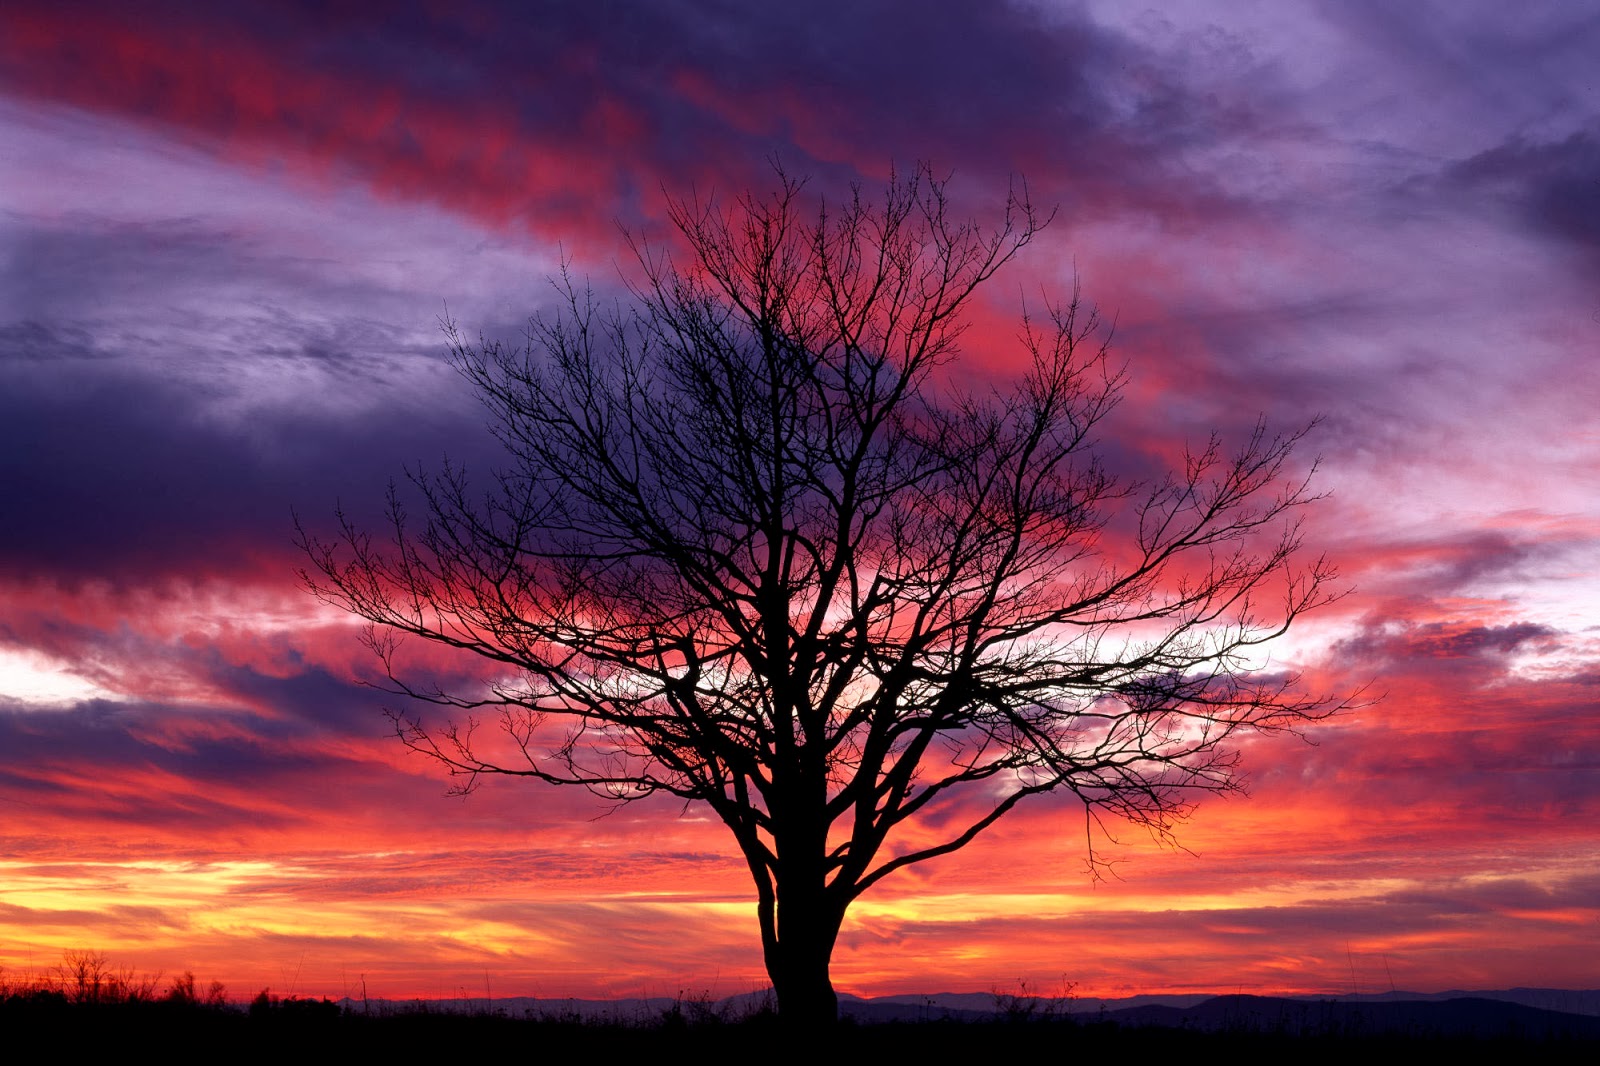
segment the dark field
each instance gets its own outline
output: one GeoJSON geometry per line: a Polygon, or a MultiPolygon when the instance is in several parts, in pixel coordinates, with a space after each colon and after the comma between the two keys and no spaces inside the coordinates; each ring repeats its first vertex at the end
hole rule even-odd
{"type": "Polygon", "coordinates": [[[465,1014],[418,1006],[369,1012],[324,1000],[259,998],[251,1007],[159,1000],[110,1003],[75,1003],[59,992],[39,991],[0,998],[0,1024],[13,1042],[79,1054],[96,1051],[222,1054],[253,1059],[284,1056],[319,1061],[349,1055],[385,1054],[544,1059],[553,1056],[767,1055],[798,1048],[837,1062],[889,1061],[911,1055],[942,1061],[1037,1055],[1061,1059],[1088,1056],[1191,1055],[1208,1062],[1211,1056],[1292,1056],[1301,1061],[1417,1061],[1419,1056],[1455,1052],[1539,1055],[1542,1061],[1592,1061],[1600,1046],[1600,1018],[1546,1011],[1486,1000],[1459,999],[1436,1003],[1365,1005],[1224,997],[1160,1017],[975,1018],[864,1023],[848,1019],[829,1031],[789,1032],[768,1012],[732,1019],[701,1010],[670,1009],[631,1024],[585,1022],[555,1014],[515,1017],[506,1012],[465,1014]]]}

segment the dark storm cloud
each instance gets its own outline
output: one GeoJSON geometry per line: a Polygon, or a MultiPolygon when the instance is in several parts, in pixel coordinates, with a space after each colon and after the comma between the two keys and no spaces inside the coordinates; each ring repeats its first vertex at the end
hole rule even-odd
{"type": "Polygon", "coordinates": [[[1397,124],[1388,131],[1397,145],[1412,149],[1411,175],[1399,181],[1397,203],[1414,216],[1446,209],[1470,218],[1501,217],[1524,231],[1580,253],[1592,275],[1600,276],[1600,128],[1595,125],[1593,58],[1600,31],[1600,14],[1579,5],[1549,5],[1507,19],[1502,5],[1476,3],[1392,4],[1366,1],[1322,5],[1322,13],[1364,51],[1388,61],[1371,69],[1386,89],[1411,96],[1408,107],[1392,111],[1397,124]]]}
{"type": "MultiPolygon", "coordinates": [[[[78,395],[28,395],[12,388],[0,398],[0,478],[8,487],[13,514],[0,530],[0,557],[13,578],[45,570],[61,575],[95,576],[162,569],[162,561],[192,567],[197,549],[219,563],[237,553],[267,518],[260,506],[266,498],[260,462],[226,435],[191,427],[185,404],[141,381],[105,382],[78,395]]],[[[271,494],[281,517],[285,504],[280,483],[271,494]]]]}
{"type": "MultiPolygon", "coordinates": [[[[108,375],[79,385],[77,392],[9,388],[0,394],[0,484],[6,485],[8,519],[0,525],[0,566],[10,578],[27,578],[46,570],[60,579],[119,578],[135,572],[148,579],[176,571],[237,571],[241,563],[290,554],[293,509],[320,514],[354,484],[373,493],[408,456],[442,454],[445,438],[458,445],[476,435],[423,424],[346,426],[263,416],[251,432],[283,447],[276,455],[230,427],[195,419],[192,395],[143,377],[108,375]]],[[[352,500],[352,506],[370,512],[379,501],[352,500]]]]}
{"type": "Polygon", "coordinates": [[[9,757],[3,770],[9,787],[50,791],[59,787],[43,769],[68,764],[95,767],[91,772],[114,774],[139,770],[161,771],[209,784],[251,781],[262,785],[286,775],[328,772],[343,761],[337,754],[295,742],[313,735],[305,726],[290,727],[266,717],[226,708],[176,708],[159,704],[92,700],[64,709],[46,711],[15,707],[0,709],[0,727],[9,757]],[[215,716],[228,730],[209,733],[183,727],[207,725],[208,716],[215,716]]]}
{"type": "Polygon", "coordinates": [[[1334,653],[1339,659],[1381,663],[1391,666],[1417,660],[1501,658],[1533,642],[1557,637],[1559,632],[1547,626],[1524,622],[1502,626],[1462,625],[1442,622],[1406,625],[1402,628],[1382,627],[1335,644],[1334,653]]]}
{"type": "MultiPolygon", "coordinates": [[[[488,437],[465,402],[423,407],[399,400],[389,407],[330,416],[297,412],[292,402],[234,418],[211,417],[206,409],[216,392],[204,382],[186,381],[127,364],[120,354],[90,347],[71,328],[32,323],[16,325],[0,343],[0,364],[22,360],[28,365],[0,370],[0,484],[5,486],[8,519],[0,525],[0,570],[17,579],[48,572],[63,580],[202,571],[234,571],[262,559],[289,556],[296,508],[316,522],[344,495],[353,511],[375,519],[383,482],[420,458],[431,462],[448,450],[464,459],[479,456],[488,437]],[[71,364],[89,358],[100,364],[92,375],[78,374],[71,364]]],[[[297,358],[338,364],[349,389],[378,390],[362,359],[316,346],[297,358]]],[[[308,401],[322,400],[335,385],[324,385],[308,401]]]]}
{"type": "Polygon", "coordinates": [[[312,732],[367,738],[389,733],[377,712],[383,698],[371,689],[305,662],[298,651],[285,648],[286,655],[276,665],[276,672],[269,673],[250,665],[227,664],[211,649],[194,653],[199,662],[185,663],[185,673],[214,685],[241,705],[266,709],[273,717],[252,724],[252,731],[267,745],[284,742],[312,732]]]}
{"type": "MultiPolygon", "coordinates": [[[[410,464],[435,464],[444,453],[481,470],[495,454],[470,391],[448,366],[436,322],[445,305],[403,257],[355,268],[299,249],[293,236],[276,243],[222,223],[182,217],[136,222],[76,212],[46,220],[10,215],[0,221],[0,466],[7,521],[0,525],[0,573],[21,578],[47,573],[58,579],[156,580],[171,573],[236,572],[273,558],[287,581],[295,509],[315,531],[342,497],[354,515],[375,521],[384,483],[410,464]]],[[[303,218],[312,206],[291,203],[283,209],[303,218]]]]}
{"type": "Polygon", "coordinates": [[[94,306],[108,297],[123,307],[162,298],[191,285],[213,283],[219,276],[237,271],[241,264],[237,236],[213,230],[187,217],[170,218],[158,223],[128,223],[78,213],[46,225],[14,216],[6,219],[5,248],[0,263],[5,305],[47,315],[94,306]]]}
{"type": "Polygon", "coordinates": [[[1445,187],[1505,211],[1530,232],[1571,247],[1583,257],[1590,273],[1600,279],[1600,127],[1589,127],[1558,141],[1537,141],[1521,135],[1450,167],[1441,178],[1445,187]]]}
{"type": "Polygon", "coordinates": [[[443,15],[420,6],[239,4],[202,13],[188,4],[141,8],[136,21],[114,4],[69,24],[43,6],[12,13],[12,45],[0,48],[0,73],[18,89],[187,128],[202,136],[256,143],[358,169],[374,184],[447,203],[485,218],[522,217],[542,227],[553,214],[603,224],[663,179],[740,187],[759,174],[763,156],[778,151],[805,171],[849,177],[936,154],[985,179],[1031,171],[1071,208],[1093,201],[1170,214],[1215,194],[1173,160],[1174,150],[1262,124],[1249,94],[1193,93],[1164,61],[1069,8],[1048,16],[1019,5],[953,0],[933,10],[908,0],[868,5],[829,0],[819,6],[560,2],[538,7],[489,2],[443,15]]]}
{"type": "Polygon", "coordinates": [[[305,752],[297,756],[249,743],[205,744],[198,751],[177,752],[140,736],[126,726],[134,717],[112,720],[102,708],[57,712],[46,722],[32,712],[0,711],[0,738],[9,754],[0,771],[0,794],[11,809],[31,812],[34,828],[49,828],[54,819],[101,830],[108,825],[130,825],[198,833],[231,827],[281,828],[302,821],[286,814],[282,799],[265,806],[237,789],[273,787],[293,793],[302,776],[342,769],[324,755],[305,752]]]}
{"type": "Polygon", "coordinates": [[[131,825],[201,834],[230,829],[268,829],[310,824],[313,808],[327,808],[369,785],[370,769],[346,751],[325,743],[331,733],[363,740],[378,735],[381,723],[369,694],[314,672],[281,680],[257,676],[234,695],[273,702],[257,712],[237,707],[94,700],[51,710],[0,701],[0,795],[13,810],[33,810],[32,826],[40,829],[59,817],[84,826],[131,825]]]}
{"type": "Polygon", "coordinates": [[[1526,572],[1547,564],[1575,546],[1588,544],[1587,536],[1564,537],[1548,534],[1541,538],[1493,530],[1480,530],[1464,533],[1447,532],[1415,547],[1417,570],[1408,588],[1415,593],[1442,595],[1465,591],[1476,583],[1491,579],[1519,579],[1526,576],[1526,572]]]}
{"type": "Polygon", "coordinates": [[[14,318],[0,327],[0,362],[122,358],[159,372],[180,358],[198,367],[232,361],[236,370],[311,362],[326,373],[359,380],[369,392],[388,384],[409,357],[442,355],[438,343],[418,352],[414,326],[430,319],[420,313],[395,322],[379,317],[405,303],[400,293],[339,269],[340,264],[298,255],[270,240],[182,216],[135,222],[81,213],[45,221],[12,216],[0,224],[0,312],[14,318]]]}

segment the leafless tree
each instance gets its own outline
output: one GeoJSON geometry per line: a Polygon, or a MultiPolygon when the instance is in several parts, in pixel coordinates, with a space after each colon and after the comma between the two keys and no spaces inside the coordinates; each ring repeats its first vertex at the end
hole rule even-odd
{"type": "Polygon", "coordinates": [[[1300,562],[1296,511],[1313,497],[1288,464],[1299,435],[1257,431],[1232,452],[1212,439],[1164,481],[1125,484],[1098,457],[1096,433],[1124,382],[1094,313],[1077,298],[1021,325],[1030,369],[1006,389],[963,390],[951,372],[973,292],[1029,243],[1047,221],[1015,190],[993,229],[957,219],[943,183],[922,168],[871,197],[820,204],[785,176],[771,195],[669,205],[685,255],[636,246],[643,277],[628,305],[606,307],[564,278],[565,312],[532,320],[525,347],[468,341],[446,324],[454,362],[479,392],[510,462],[481,496],[458,467],[412,477],[427,513],[415,523],[392,492],[391,527],[380,541],[345,520],[332,540],[302,534],[312,591],[361,618],[397,692],[450,709],[446,721],[396,714],[399,738],[474,784],[482,774],[515,774],[629,801],[660,793],[709,806],[730,829],[754,880],[764,956],[784,1018],[807,1025],[837,1016],[829,959],[849,904],[895,870],[962,848],[1028,796],[1069,790],[1094,814],[1107,811],[1167,835],[1197,795],[1238,788],[1235,741],[1242,731],[1292,728],[1337,710],[1335,701],[1301,694],[1293,677],[1258,673],[1262,647],[1329,596],[1330,568],[1321,558],[1300,562]],[[449,646],[488,661],[481,686],[453,689],[408,675],[395,652],[406,635],[449,646]],[[967,818],[930,843],[931,815],[944,803],[967,818]],[[499,716],[500,733],[474,733],[483,711],[499,716]]]}

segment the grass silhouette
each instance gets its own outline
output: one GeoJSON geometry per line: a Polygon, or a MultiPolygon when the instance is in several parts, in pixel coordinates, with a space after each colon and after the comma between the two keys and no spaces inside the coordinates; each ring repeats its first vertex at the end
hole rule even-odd
{"type": "MultiPolygon", "coordinates": [[[[18,1046],[54,1047],[66,1039],[75,1053],[149,1046],[165,1053],[243,1051],[254,1057],[283,1053],[315,1058],[376,1053],[510,1055],[661,1055],[762,1055],[797,1038],[792,1028],[781,1027],[770,999],[752,995],[714,1002],[708,994],[681,992],[664,1007],[596,1017],[556,1001],[538,1009],[452,1009],[444,1002],[394,1003],[276,995],[264,988],[247,1004],[230,1000],[219,981],[202,985],[190,971],[169,979],[112,965],[102,952],[69,952],[48,972],[23,978],[0,973],[0,1026],[18,1046]]],[[[1363,1056],[1383,1062],[1451,1052],[1583,1055],[1588,1061],[1600,1046],[1600,1019],[1540,1010],[1501,1001],[1466,999],[1406,1004],[1313,1003],[1248,996],[1219,996],[1195,1008],[1141,1018],[1136,1010],[1074,1014],[1056,997],[1040,997],[1024,983],[1017,993],[995,993],[994,1009],[867,1024],[848,1017],[836,1025],[801,1038],[843,1063],[909,1055],[993,1057],[998,1054],[1293,1055],[1314,1060],[1363,1056]]]]}

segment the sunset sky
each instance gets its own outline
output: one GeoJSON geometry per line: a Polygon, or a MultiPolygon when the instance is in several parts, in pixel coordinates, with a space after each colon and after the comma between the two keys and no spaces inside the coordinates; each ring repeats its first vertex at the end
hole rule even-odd
{"type": "Polygon", "coordinates": [[[498,780],[465,799],[392,737],[358,628],[300,587],[293,517],[330,532],[336,505],[371,523],[390,479],[448,456],[486,474],[498,461],[475,397],[447,363],[439,319],[516,340],[564,257],[606,297],[625,291],[628,232],[665,239],[664,196],[770,188],[772,157],[827,196],[926,160],[948,175],[961,212],[992,218],[1015,175],[1057,219],[989,288],[965,337],[961,367],[1002,379],[1020,366],[1016,330],[1022,303],[1081,289],[1114,325],[1131,384],[1105,435],[1112,462],[1142,469],[1216,430],[1236,442],[1261,418],[1286,431],[1322,416],[1300,453],[1327,497],[1306,512],[1308,549],[1331,556],[1349,593],[1273,650],[1319,691],[1369,690],[1383,699],[1306,733],[1245,742],[1250,795],[1205,801],[1171,849],[1132,829],[1096,846],[1119,876],[1094,884],[1086,873],[1083,810],[1068,799],[1032,801],[966,850],[888,878],[854,906],[834,958],[834,984],[858,995],[1075,986],[1085,996],[1174,991],[1317,992],[1600,985],[1600,4],[1363,0],[678,3],[6,2],[0,20],[0,980],[48,971],[68,949],[103,950],[117,964],[290,994],[582,996],[743,992],[764,985],[750,878],[720,822],[664,800],[607,811],[590,793],[498,780]]]}

